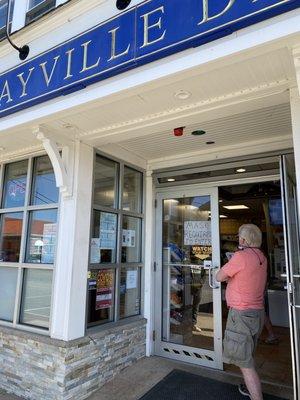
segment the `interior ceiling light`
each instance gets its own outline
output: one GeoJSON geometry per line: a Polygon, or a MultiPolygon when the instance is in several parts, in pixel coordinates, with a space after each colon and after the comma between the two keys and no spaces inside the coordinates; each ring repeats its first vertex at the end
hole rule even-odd
{"type": "Polygon", "coordinates": [[[167,181],[170,182],[175,182],[175,178],[168,178],[167,181]]]}
{"type": "Polygon", "coordinates": [[[178,204],[180,202],[178,200],[174,199],[167,199],[166,201],[170,203],[178,204]]]}
{"type": "Polygon", "coordinates": [[[191,133],[191,134],[195,136],[201,136],[206,134],[206,131],[202,130],[196,130],[191,133]]]}
{"type": "Polygon", "coordinates": [[[220,218],[224,219],[229,217],[225,215],[220,215],[220,218]]]}
{"type": "Polygon", "coordinates": [[[230,205],[226,206],[222,206],[225,208],[229,210],[238,210],[249,209],[249,207],[245,205],[230,205]]]}
{"type": "Polygon", "coordinates": [[[235,171],[238,173],[242,173],[246,172],[246,169],[244,168],[240,168],[235,171]]]}
{"type": "Polygon", "coordinates": [[[183,90],[180,90],[174,93],[174,97],[180,100],[185,100],[191,97],[191,93],[187,91],[183,90]]]}

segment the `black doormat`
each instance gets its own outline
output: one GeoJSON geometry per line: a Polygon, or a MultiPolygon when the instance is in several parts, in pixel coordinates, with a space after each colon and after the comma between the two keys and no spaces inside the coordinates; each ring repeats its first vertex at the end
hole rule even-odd
{"type": "MultiPolygon", "coordinates": [[[[162,380],[139,400],[214,400],[218,399],[223,400],[240,400],[248,398],[240,394],[236,385],[229,384],[203,377],[180,370],[174,370],[162,380]]],[[[269,395],[264,395],[264,400],[283,400],[281,398],[269,395]]]]}

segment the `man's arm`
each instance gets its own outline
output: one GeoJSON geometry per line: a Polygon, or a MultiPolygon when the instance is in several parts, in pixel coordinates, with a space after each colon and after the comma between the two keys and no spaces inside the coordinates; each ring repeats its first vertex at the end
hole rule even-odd
{"type": "Polygon", "coordinates": [[[224,269],[220,269],[216,275],[216,280],[219,282],[224,282],[228,281],[229,277],[225,272],[225,271],[222,270],[224,269]]]}

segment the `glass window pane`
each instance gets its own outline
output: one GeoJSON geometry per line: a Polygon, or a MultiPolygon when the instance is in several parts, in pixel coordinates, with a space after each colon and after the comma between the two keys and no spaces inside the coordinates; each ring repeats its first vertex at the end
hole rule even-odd
{"type": "Polygon", "coordinates": [[[120,299],[120,319],[140,314],[140,268],[121,268],[120,299]]]}
{"type": "Polygon", "coordinates": [[[90,259],[90,263],[94,264],[107,263],[116,263],[117,230],[117,215],[115,214],[97,211],[94,211],[93,232],[91,240],[90,259]]]}
{"type": "Polygon", "coordinates": [[[99,156],[97,156],[96,160],[95,171],[94,194],[94,204],[101,205],[107,207],[111,207],[116,208],[118,203],[118,192],[117,188],[118,168],[118,164],[115,162],[99,156]]]}
{"type": "Polygon", "coordinates": [[[23,213],[8,213],[6,214],[2,214],[1,221],[0,251],[0,261],[5,262],[19,262],[21,241],[22,230],[23,222],[23,213]]]}
{"type": "Polygon", "coordinates": [[[26,260],[27,263],[34,263],[53,264],[54,260],[57,234],[57,209],[47,210],[34,211],[30,213],[29,224],[29,235],[27,243],[26,260]]]}
{"type": "Polygon", "coordinates": [[[49,326],[50,308],[51,304],[52,282],[52,271],[46,270],[25,269],[24,272],[23,286],[21,308],[20,323],[39,327],[48,328],[49,326]]]}
{"type": "MultiPolygon", "coordinates": [[[[0,0],[0,29],[4,28],[6,25],[7,14],[8,0],[0,0]]],[[[10,14],[10,21],[11,23],[13,13],[14,5],[14,1],[15,0],[11,1],[10,14]]]]}
{"type": "Polygon", "coordinates": [[[171,198],[163,200],[163,217],[162,226],[163,282],[162,287],[163,291],[162,340],[168,342],[210,350],[214,350],[214,324],[213,291],[209,285],[208,267],[212,264],[211,201],[210,196],[197,196],[195,197],[171,198]],[[199,334],[204,331],[205,335],[199,334]]]}
{"type": "Polygon", "coordinates": [[[93,270],[89,272],[90,275],[88,281],[88,324],[101,324],[113,321],[114,319],[114,306],[115,298],[114,300],[115,284],[115,269],[107,269],[105,270],[93,270]]]}
{"type": "Polygon", "coordinates": [[[139,212],[139,214],[142,210],[142,173],[139,172],[125,166],[124,171],[124,177],[123,200],[123,209],[128,211],[139,212]]]}
{"type": "Polygon", "coordinates": [[[123,219],[122,242],[122,263],[126,263],[141,262],[141,233],[142,223],[141,219],[127,216],[124,216],[123,219]]]}
{"type": "Polygon", "coordinates": [[[15,302],[15,298],[17,281],[18,269],[16,268],[0,268],[0,319],[11,322],[13,321],[13,317],[15,302]]]}
{"type": "Polygon", "coordinates": [[[48,156],[43,156],[35,159],[34,164],[34,170],[32,187],[32,191],[31,204],[38,205],[49,204],[58,202],[59,191],[56,185],[55,177],[52,165],[48,156]]]}
{"type": "Polygon", "coordinates": [[[29,0],[29,10],[43,3],[47,3],[48,2],[49,4],[49,0],[29,0]]]}
{"type": "Polygon", "coordinates": [[[2,208],[20,207],[24,206],[25,199],[26,185],[28,164],[28,160],[17,162],[6,165],[5,172],[4,192],[3,195],[2,208]]]}

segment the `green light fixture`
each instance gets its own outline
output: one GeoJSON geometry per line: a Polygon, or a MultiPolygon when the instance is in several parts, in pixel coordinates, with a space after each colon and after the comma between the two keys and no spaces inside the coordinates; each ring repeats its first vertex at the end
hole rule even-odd
{"type": "Polygon", "coordinates": [[[201,130],[196,130],[191,133],[193,136],[201,136],[207,133],[205,132],[207,131],[201,130]]]}

